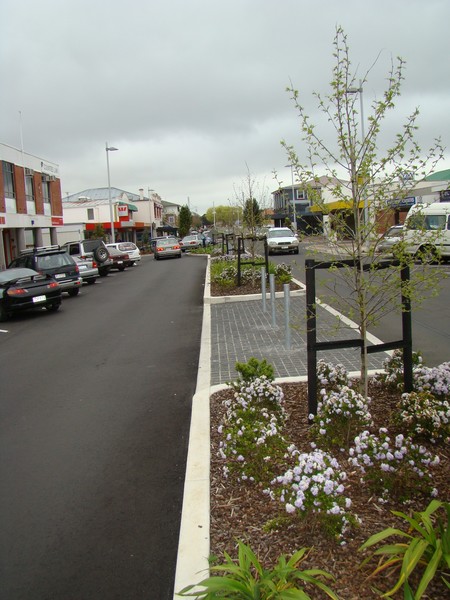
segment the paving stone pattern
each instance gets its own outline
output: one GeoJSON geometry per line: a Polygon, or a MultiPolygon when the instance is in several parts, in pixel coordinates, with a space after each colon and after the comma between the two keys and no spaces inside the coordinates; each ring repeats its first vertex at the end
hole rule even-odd
{"type": "MultiPolygon", "coordinates": [[[[285,298],[276,298],[275,303],[275,326],[273,326],[273,317],[271,300],[267,300],[265,313],[261,299],[244,301],[229,302],[211,305],[211,386],[229,382],[237,377],[235,362],[247,362],[252,356],[260,360],[265,358],[275,368],[275,377],[286,377],[303,376],[307,374],[306,331],[306,304],[304,295],[290,298],[289,306],[290,326],[290,349],[287,349],[285,318],[285,298]]],[[[318,341],[358,338],[357,332],[341,322],[327,310],[319,306],[317,312],[318,341]]],[[[318,357],[334,364],[342,363],[349,372],[359,370],[360,350],[351,348],[319,352],[318,357]]],[[[369,369],[381,368],[381,363],[388,356],[384,353],[369,355],[369,369]]]]}

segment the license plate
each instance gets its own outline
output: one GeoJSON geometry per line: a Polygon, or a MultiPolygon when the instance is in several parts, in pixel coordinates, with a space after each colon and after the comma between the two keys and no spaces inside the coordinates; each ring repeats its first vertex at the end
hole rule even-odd
{"type": "Polygon", "coordinates": [[[288,250],[290,248],[287,246],[282,246],[283,251],[284,250],[288,250]]]}
{"type": "Polygon", "coordinates": [[[87,266],[85,265],[79,265],[79,270],[86,270],[87,268],[87,266]]]}
{"type": "Polygon", "coordinates": [[[32,299],[34,303],[44,302],[46,300],[46,296],[45,295],[41,295],[39,296],[33,297],[33,299],[32,299]]]}
{"type": "Polygon", "coordinates": [[[60,273],[62,274],[55,274],[55,279],[61,279],[66,277],[66,274],[64,273],[60,273]]]}
{"type": "Polygon", "coordinates": [[[123,264],[123,261],[117,261],[117,264],[123,264]]]}

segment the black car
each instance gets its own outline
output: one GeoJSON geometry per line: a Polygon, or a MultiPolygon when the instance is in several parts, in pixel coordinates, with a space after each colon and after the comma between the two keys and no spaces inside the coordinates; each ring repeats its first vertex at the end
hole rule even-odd
{"type": "Polygon", "coordinates": [[[80,275],[78,266],[73,258],[65,251],[58,246],[49,246],[29,249],[24,251],[8,265],[8,269],[13,268],[24,268],[31,269],[42,274],[48,274],[55,278],[59,284],[62,291],[66,292],[71,296],[76,296],[82,286],[82,279],[80,275]]]}
{"type": "Polygon", "coordinates": [[[49,311],[57,311],[61,303],[61,287],[52,276],[38,273],[32,269],[24,268],[13,268],[0,272],[0,321],[6,321],[11,314],[40,307],[44,307],[49,311]]]}

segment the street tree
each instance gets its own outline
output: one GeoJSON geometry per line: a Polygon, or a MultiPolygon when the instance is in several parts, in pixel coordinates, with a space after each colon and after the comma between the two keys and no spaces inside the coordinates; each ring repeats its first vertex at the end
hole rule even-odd
{"type": "Polygon", "coordinates": [[[189,206],[185,205],[180,208],[179,217],[179,233],[181,237],[185,236],[189,233],[192,223],[192,216],[189,206]]]}
{"type": "Polygon", "coordinates": [[[417,107],[405,120],[402,128],[394,137],[390,145],[383,147],[383,141],[390,133],[386,120],[400,95],[402,82],[404,78],[405,62],[400,57],[391,63],[385,88],[380,98],[373,101],[367,119],[363,120],[363,108],[361,94],[378,59],[361,77],[352,68],[347,37],[342,27],[337,27],[333,45],[334,65],[329,95],[313,94],[332,134],[323,137],[308,115],[300,99],[300,94],[292,84],[287,88],[299,117],[302,147],[306,148],[306,158],[301,160],[294,147],[283,139],[282,144],[294,169],[296,179],[314,205],[324,216],[324,221],[338,253],[353,260],[354,266],[336,270],[336,277],[343,277],[351,293],[343,300],[337,295],[333,297],[356,322],[364,349],[361,355],[361,387],[367,396],[367,358],[368,328],[389,311],[398,308],[401,289],[416,306],[429,292],[436,290],[436,273],[425,266],[416,268],[410,256],[399,248],[400,265],[381,272],[372,267],[364,271],[364,264],[373,266],[384,257],[378,251],[380,223],[392,222],[392,207],[388,200],[406,198],[415,184],[432,172],[444,153],[439,138],[424,152],[415,138],[419,113],[417,107]],[[412,269],[412,279],[409,285],[402,284],[398,270],[409,261],[412,269]],[[340,209],[329,211],[330,201],[340,209]]]}

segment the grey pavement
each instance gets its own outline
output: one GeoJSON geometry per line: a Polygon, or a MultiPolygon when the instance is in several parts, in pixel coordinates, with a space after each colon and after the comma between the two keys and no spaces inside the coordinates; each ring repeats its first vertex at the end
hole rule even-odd
{"type": "MultiPolygon", "coordinates": [[[[176,571],[174,600],[180,597],[175,593],[185,586],[199,581],[208,570],[209,543],[210,475],[210,394],[236,378],[235,362],[247,362],[250,358],[265,359],[274,366],[276,379],[305,380],[307,372],[306,347],[306,305],[304,289],[292,292],[289,302],[289,326],[286,327],[285,301],[283,293],[276,294],[274,321],[271,298],[268,293],[264,312],[261,294],[246,298],[235,296],[217,298],[210,295],[209,267],[205,284],[202,336],[196,392],[193,399],[182,514],[176,571]]],[[[357,338],[358,334],[350,321],[326,305],[317,305],[318,341],[357,338]]],[[[318,353],[318,357],[334,364],[342,363],[351,374],[359,370],[359,349],[345,349],[318,353]]],[[[379,369],[386,353],[369,356],[371,370],[379,369]]],[[[369,343],[380,342],[375,337],[369,336],[369,343]]]]}
{"type": "MultiPolygon", "coordinates": [[[[275,298],[275,319],[274,321],[272,302],[268,296],[264,312],[262,297],[245,301],[233,301],[233,297],[228,297],[225,303],[211,303],[211,385],[223,384],[237,378],[235,362],[247,362],[252,356],[260,360],[265,359],[274,367],[276,378],[307,376],[306,329],[306,304],[304,291],[290,296],[288,312],[289,332],[286,325],[285,295],[275,298]]],[[[349,340],[359,337],[358,332],[351,327],[351,323],[326,306],[317,306],[317,341],[349,340]]],[[[359,370],[360,360],[360,350],[352,348],[319,352],[318,357],[334,364],[342,364],[350,373],[359,370]]],[[[379,369],[383,360],[388,356],[384,353],[369,355],[369,369],[379,369]]]]}

